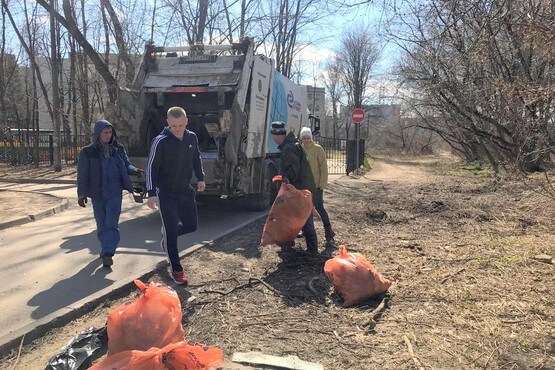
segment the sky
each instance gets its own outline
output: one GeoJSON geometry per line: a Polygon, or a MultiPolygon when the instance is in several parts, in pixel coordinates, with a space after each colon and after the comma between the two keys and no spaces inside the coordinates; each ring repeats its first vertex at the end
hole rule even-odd
{"type": "MultiPolygon", "coordinates": [[[[324,69],[327,62],[333,59],[334,52],[340,45],[341,35],[348,31],[353,30],[360,26],[365,26],[369,27],[370,31],[375,33],[377,40],[381,40],[380,31],[385,20],[385,16],[379,8],[372,5],[365,7],[359,8],[359,11],[343,15],[336,15],[329,20],[329,27],[319,28],[318,37],[324,38],[325,40],[315,45],[308,45],[299,55],[299,59],[305,61],[305,65],[308,65],[307,71],[307,75],[302,81],[303,84],[320,86],[318,87],[324,87],[323,82],[317,77],[315,82],[313,75],[318,76],[325,72],[324,69]],[[309,72],[311,68],[315,73],[309,72]]],[[[379,97],[390,97],[396,93],[397,89],[397,85],[392,70],[401,54],[399,49],[391,42],[388,43],[384,41],[380,41],[382,49],[382,54],[381,58],[376,65],[373,72],[371,88],[368,92],[371,101],[379,100],[379,97]]]]}

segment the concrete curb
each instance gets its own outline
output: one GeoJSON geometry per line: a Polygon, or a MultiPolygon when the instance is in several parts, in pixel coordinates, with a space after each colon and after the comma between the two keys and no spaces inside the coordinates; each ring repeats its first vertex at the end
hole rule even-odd
{"type": "MultiPolygon", "coordinates": [[[[8,355],[13,350],[20,346],[29,344],[45,335],[50,330],[62,327],[71,322],[92,311],[107,301],[122,298],[130,294],[137,289],[133,280],[125,282],[115,283],[113,288],[110,292],[104,293],[93,294],[88,301],[81,303],[85,298],[75,304],[59,310],[37,320],[33,323],[14,331],[11,333],[0,337],[0,357],[8,355]]],[[[265,213],[251,220],[246,221],[218,235],[216,235],[214,239],[193,245],[180,253],[180,259],[193,253],[199,249],[209,246],[235,232],[267,216],[267,211],[265,213]]],[[[158,263],[154,269],[150,268],[143,270],[136,279],[146,281],[159,271],[167,268],[170,264],[165,260],[158,263]]]]}
{"type": "Polygon", "coordinates": [[[43,179],[37,178],[33,179],[17,178],[2,178],[4,179],[0,179],[0,182],[5,183],[23,183],[28,184],[26,183],[32,184],[30,183],[39,184],[77,184],[77,180],[71,179],[43,179]]]}
{"type": "Polygon", "coordinates": [[[56,214],[61,212],[69,208],[69,199],[65,198],[61,198],[61,204],[52,208],[46,210],[33,215],[29,215],[15,219],[9,220],[4,222],[0,222],[0,230],[20,225],[39,220],[48,216],[56,214]]]}

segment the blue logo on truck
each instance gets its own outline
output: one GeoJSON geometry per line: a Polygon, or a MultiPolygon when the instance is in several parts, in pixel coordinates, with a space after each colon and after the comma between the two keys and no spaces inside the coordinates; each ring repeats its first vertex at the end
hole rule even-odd
{"type": "Polygon", "coordinates": [[[300,111],[301,109],[301,104],[300,102],[295,100],[292,91],[289,91],[288,95],[287,96],[287,103],[289,107],[297,111],[300,111]]]}

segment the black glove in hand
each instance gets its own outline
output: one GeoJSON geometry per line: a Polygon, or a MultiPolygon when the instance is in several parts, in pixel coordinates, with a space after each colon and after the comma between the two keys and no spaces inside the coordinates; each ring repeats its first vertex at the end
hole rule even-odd
{"type": "Polygon", "coordinates": [[[84,207],[86,207],[87,199],[87,197],[85,196],[81,196],[79,197],[78,198],[78,202],[79,206],[84,207]]]}

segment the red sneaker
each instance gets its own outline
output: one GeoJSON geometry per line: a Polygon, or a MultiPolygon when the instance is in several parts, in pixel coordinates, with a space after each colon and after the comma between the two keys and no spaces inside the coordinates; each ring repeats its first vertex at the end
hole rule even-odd
{"type": "Polygon", "coordinates": [[[184,272],[185,271],[172,271],[171,275],[175,283],[186,286],[188,284],[188,280],[184,272]]]}

